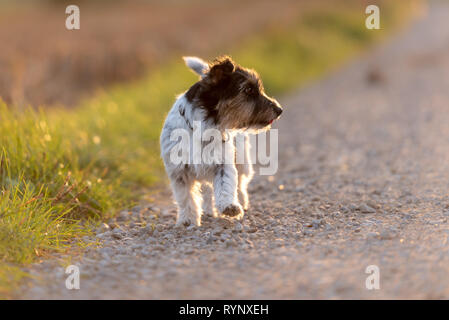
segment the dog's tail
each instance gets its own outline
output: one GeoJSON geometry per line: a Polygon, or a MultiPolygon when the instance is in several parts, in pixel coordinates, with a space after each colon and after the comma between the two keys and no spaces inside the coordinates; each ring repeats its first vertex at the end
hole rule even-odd
{"type": "Polygon", "coordinates": [[[203,77],[205,76],[209,68],[209,67],[208,63],[197,57],[183,57],[184,60],[187,66],[191,69],[197,74],[203,77]]]}

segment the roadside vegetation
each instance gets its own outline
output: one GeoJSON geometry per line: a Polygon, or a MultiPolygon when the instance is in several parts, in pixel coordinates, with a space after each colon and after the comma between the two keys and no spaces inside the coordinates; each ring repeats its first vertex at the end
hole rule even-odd
{"type": "MultiPolygon", "coordinates": [[[[175,95],[189,87],[196,79],[176,53],[175,58],[152,70],[142,79],[107,89],[80,103],[76,109],[22,110],[0,103],[0,296],[8,296],[15,284],[27,274],[19,270],[21,266],[47,258],[53,254],[84,246],[82,237],[90,232],[100,221],[112,217],[118,210],[130,206],[142,196],[143,191],[164,181],[158,143],[161,126],[165,115],[173,103],[175,95]]],[[[381,31],[370,31],[364,28],[364,8],[352,4],[324,10],[308,10],[291,23],[266,30],[262,33],[249,36],[227,51],[240,64],[255,68],[261,75],[268,93],[275,95],[287,92],[336,67],[352,56],[401,24],[410,13],[406,6],[384,1],[381,31]]],[[[208,53],[211,59],[219,51],[208,53]]]]}

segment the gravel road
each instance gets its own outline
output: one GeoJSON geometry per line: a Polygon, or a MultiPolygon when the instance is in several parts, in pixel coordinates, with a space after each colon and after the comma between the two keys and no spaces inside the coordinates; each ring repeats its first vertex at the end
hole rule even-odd
{"type": "Polygon", "coordinates": [[[175,213],[168,191],[161,192],[151,204],[142,206],[121,214],[114,229],[101,228],[96,236],[103,243],[99,249],[89,249],[81,259],[73,262],[79,265],[81,274],[81,290],[66,290],[64,269],[52,260],[33,266],[31,272],[42,280],[23,290],[19,298],[113,299],[164,299],[168,298],[235,299],[361,298],[366,299],[391,298],[449,298],[449,4],[441,2],[430,6],[427,16],[387,43],[321,80],[282,100],[285,112],[279,123],[279,171],[274,177],[258,176],[250,186],[252,206],[242,223],[232,220],[205,218],[201,227],[174,228],[175,213]],[[377,265],[380,272],[380,290],[368,290],[365,285],[368,265],[377,265]]]}

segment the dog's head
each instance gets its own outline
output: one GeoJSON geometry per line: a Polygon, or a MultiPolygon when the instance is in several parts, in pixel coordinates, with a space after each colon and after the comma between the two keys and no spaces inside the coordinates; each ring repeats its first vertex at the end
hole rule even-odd
{"type": "Polygon", "coordinates": [[[194,84],[186,93],[186,97],[190,103],[205,110],[207,118],[211,119],[215,124],[224,129],[233,129],[268,130],[273,122],[281,116],[282,108],[276,100],[266,95],[259,75],[253,70],[247,69],[238,65],[229,57],[225,56],[217,59],[209,64],[198,58],[190,57],[184,58],[187,65],[194,71],[201,76],[201,80],[194,84]]]}

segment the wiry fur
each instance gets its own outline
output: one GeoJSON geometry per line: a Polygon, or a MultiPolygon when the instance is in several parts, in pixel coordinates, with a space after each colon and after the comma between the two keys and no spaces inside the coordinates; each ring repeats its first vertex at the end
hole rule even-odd
{"type": "Polygon", "coordinates": [[[249,206],[247,188],[253,174],[249,150],[249,140],[247,135],[250,130],[268,130],[272,122],[280,116],[282,109],[276,100],[266,96],[260,79],[256,72],[238,66],[228,57],[220,58],[209,64],[198,58],[188,57],[184,59],[187,65],[202,78],[178,98],[167,116],[161,135],[161,153],[178,208],[177,225],[200,225],[202,212],[215,216],[220,214],[241,218],[249,206]],[[193,125],[199,121],[203,132],[210,128],[219,129],[223,138],[219,141],[212,140],[214,144],[221,145],[223,152],[222,159],[206,159],[200,164],[193,164],[193,152],[190,153],[188,161],[175,165],[170,159],[170,152],[179,142],[169,140],[174,129],[183,129],[189,132],[192,143],[195,138],[203,146],[210,143],[201,141],[201,136],[193,136],[193,125]],[[236,159],[245,159],[244,164],[225,163],[224,159],[236,159]],[[237,150],[244,150],[243,156],[236,153],[236,146],[245,146],[237,150]]]}

